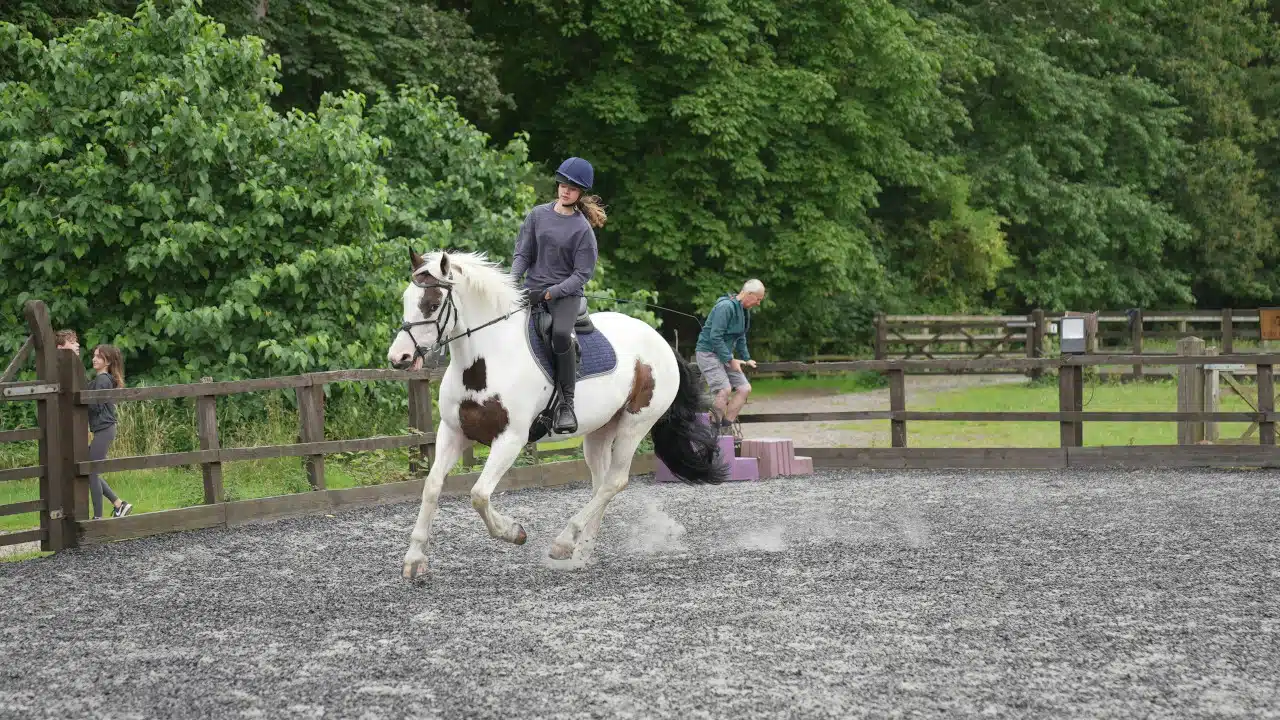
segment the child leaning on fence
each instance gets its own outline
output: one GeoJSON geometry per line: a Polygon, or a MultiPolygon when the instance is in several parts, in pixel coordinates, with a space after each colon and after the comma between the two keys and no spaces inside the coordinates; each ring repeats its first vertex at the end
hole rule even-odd
{"type": "MultiPolygon", "coordinates": [[[[117,422],[114,403],[107,401],[96,403],[88,403],[88,423],[92,437],[89,450],[89,461],[97,461],[106,459],[110,447],[116,436],[117,422]]],[[[100,390],[124,387],[123,362],[121,352],[113,346],[104,344],[96,347],[93,353],[92,360],[95,376],[87,386],[86,390],[100,390]]],[[[95,517],[102,518],[102,502],[104,494],[113,504],[113,517],[123,517],[132,510],[132,505],[118,498],[99,473],[92,473],[90,477],[91,498],[95,517]]]]}
{"type": "Polygon", "coordinates": [[[79,356],[79,346],[77,334],[72,330],[66,328],[55,333],[56,348],[60,350],[63,349],[69,349],[79,356]]]}

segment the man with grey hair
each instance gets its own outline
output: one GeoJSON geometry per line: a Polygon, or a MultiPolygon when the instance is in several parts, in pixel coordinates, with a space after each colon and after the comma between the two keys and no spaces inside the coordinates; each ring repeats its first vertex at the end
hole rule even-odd
{"type": "Polygon", "coordinates": [[[751,387],[741,369],[741,365],[757,366],[747,350],[746,335],[751,324],[747,310],[759,305],[765,296],[765,288],[759,279],[749,279],[736,296],[727,294],[719,298],[710,312],[699,336],[695,350],[695,358],[703,376],[714,396],[714,414],[720,427],[732,426],[747,400],[751,387]]]}

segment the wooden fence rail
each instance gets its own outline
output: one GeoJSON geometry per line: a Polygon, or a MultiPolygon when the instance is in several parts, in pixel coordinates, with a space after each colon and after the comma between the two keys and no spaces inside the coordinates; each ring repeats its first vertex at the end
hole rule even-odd
{"type": "MultiPolygon", "coordinates": [[[[38,477],[41,497],[0,506],[0,516],[34,512],[40,515],[40,528],[0,536],[0,545],[39,540],[45,550],[177,530],[224,525],[347,504],[411,499],[421,491],[421,480],[345,490],[326,490],[326,454],[409,447],[411,475],[420,476],[434,460],[435,425],[429,385],[442,371],[347,370],[282,377],[103,390],[85,390],[83,361],[70,350],[56,351],[45,304],[33,300],[24,308],[31,335],[4,370],[0,401],[36,401],[39,427],[0,430],[0,443],[38,441],[39,464],[0,470],[0,482],[38,477]],[[99,402],[130,402],[194,397],[198,450],[93,461],[88,460],[88,404],[99,402]],[[199,464],[203,483],[203,505],[109,520],[89,520],[89,474],[199,464]],[[326,441],[324,385],[343,382],[405,382],[408,390],[408,430],[407,434],[326,441]],[[297,443],[251,447],[226,447],[218,423],[217,398],[234,394],[292,389],[298,406],[297,443]],[[222,463],[275,457],[300,457],[312,491],[278,498],[225,502],[222,463]],[[36,380],[14,381],[29,355],[35,359],[36,380]]],[[[819,466],[854,462],[870,467],[1088,467],[1110,462],[1144,467],[1158,461],[1179,464],[1260,464],[1280,467],[1275,438],[1276,413],[1272,372],[1280,354],[1224,354],[1211,357],[1141,354],[1144,322],[1182,321],[1172,312],[1127,320],[1138,354],[1045,356],[1045,337],[1056,317],[1038,311],[1027,316],[943,316],[926,318],[931,334],[926,339],[898,336],[928,357],[941,342],[966,344],[965,357],[887,358],[889,322],[909,322],[903,316],[887,316],[877,325],[877,360],[816,363],[759,363],[758,371],[787,373],[874,372],[888,374],[890,393],[888,410],[844,412],[742,414],[742,422],[881,420],[890,422],[892,448],[805,450],[819,466]],[[1250,412],[1219,412],[1208,406],[1175,412],[1085,412],[1082,401],[1084,367],[1169,365],[1202,368],[1206,362],[1255,367],[1258,397],[1250,412]],[[917,372],[992,372],[1019,371],[1034,376],[1055,370],[1059,385],[1059,409],[1055,412],[908,412],[904,375],[917,372]],[[1096,421],[1201,423],[1246,422],[1258,428],[1258,445],[1221,447],[1083,448],[1083,423],[1096,421]],[[908,424],[923,421],[1057,422],[1061,431],[1059,448],[908,448],[908,424]]],[[[502,487],[561,483],[589,477],[581,460],[514,469],[502,487]]],[[[1248,334],[1238,326],[1249,321],[1247,313],[1225,311],[1217,315],[1225,345],[1248,334]]],[[[652,468],[652,456],[640,456],[636,470],[652,468]]],[[[473,476],[458,476],[448,482],[454,491],[473,476]]],[[[1253,319],[1267,329],[1270,315],[1254,312],[1253,319]]],[[[1203,313],[1181,318],[1189,323],[1203,321],[1203,313]]],[[[1113,322],[1100,314],[1099,323],[1113,322]]]]}
{"type": "MultiPolygon", "coordinates": [[[[1149,340],[1176,340],[1190,336],[1220,341],[1221,353],[1234,354],[1236,342],[1280,339],[1280,309],[1237,310],[1229,309],[1207,311],[1146,311],[1139,309],[1119,312],[1071,313],[1035,311],[1026,315],[878,315],[875,321],[875,359],[936,359],[1044,357],[1046,337],[1056,334],[1056,326],[1065,315],[1085,316],[1090,319],[1090,350],[1102,353],[1122,351],[1132,355],[1170,355],[1174,352],[1150,352],[1144,347],[1149,340]]],[[[1138,380],[1144,376],[1142,363],[1133,364],[1132,373],[1138,380]]]]}
{"type": "MultiPolygon", "coordinates": [[[[831,372],[836,365],[841,372],[874,371],[889,375],[889,410],[802,413],[743,413],[737,418],[743,423],[889,420],[891,425],[891,448],[908,450],[908,422],[930,421],[1019,422],[1058,422],[1061,448],[1083,448],[1085,422],[1156,422],[1201,423],[1236,422],[1258,423],[1260,446],[1275,449],[1275,426],[1280,417],[1274,405],[1273,366],[1280,362],[1280,354],[1214,355],[1194,355],[1146,357],[1133,356],[1071,355],[1048,359],[883,360],[809,364],[803,363],[761,363],[759,369],[795,372],[831,372]],[[1181,366],[1203,368],[1207,362],[1256,366],[1258,400],[1254,412],[1178,411],[1108,411],[1088,412],[1083,410],[1083,367],[1121,364],[1181,366]],[[905,374],[912,371],[996,369],[1009,366],[1022,370],[1057,370],[1059,385],[1059,410],[1053,411],[934,412],[906,410],[905,374]]],[[[980,457],[1000,468],[1009,462],[1024,463],[1034,456],[1007,448],[932,448],[917,456],[895,452],[892,456],[904,462],[913,457],[929,463],[945,457],[964,458],[970,464],[980,457]]],[[[1162,452],[1180,463],[1197,452],[1184,445],[1131,451],[1139,455],[1162,452]]],[[[1271,450],[1256,452],[1244,450],[1238,457],[1280,465],[1280,454],[1271,450]]],[[[1220,458],[1230,458],[1230,452],[1220,452],[1220,458]]]]}
{"type": "Polygon", "coordinates": [[[78,521],[88,520],[87,491],[90,474],[194,465],[200,465],[204,484],[204,504],[223,502],[222,463],[284,457],[304,458],[304,470],[313,491],[326,489],[324,455],[411,447],[410,472],[429,466],[435,439],[431,410],[429,382],[443,373],[438,370],[390,370],[374,369],[322,372],[251,380],[214,382],[207,377],[198,383],[100,390],[83,390],[83,368],[80,360],[71,350],[62,350],[58,357],[62,391],[70,409],[64,421],[69,437],[86,437],[88,405],[100,402],[131,402],[165,399],[195,398],[199,450],[88,461],[85,443],[75,443],[67,468],[75,502],[73,516],[78,521]],[[401,435],[335,440],[324,440],[325,407],[323,389],[328,383],[377,381],[408,382],[410,399],[409,412],[410,432],[401,435]],[[299,420],[298,443],[247,447],[224,447],[220,439],[215,398],[232,394],[291,389],[296,393],[299,420]]]}

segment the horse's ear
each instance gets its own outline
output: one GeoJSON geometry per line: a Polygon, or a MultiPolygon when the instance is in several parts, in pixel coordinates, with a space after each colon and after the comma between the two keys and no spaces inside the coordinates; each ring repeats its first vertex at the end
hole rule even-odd
{"type": "Polygon", "coordinates": [[[448,255],[446,252],[442,252],[440,258],[440,270],[441,278],[446,280],[450,278],[451,272],[450,274],[448,255]]]}
{"type": "Polygon", "coordinates": [[[411,261],[411,273],[419,269],[423,264],[424,258],[411,248],[409,249],[411,261]]]}

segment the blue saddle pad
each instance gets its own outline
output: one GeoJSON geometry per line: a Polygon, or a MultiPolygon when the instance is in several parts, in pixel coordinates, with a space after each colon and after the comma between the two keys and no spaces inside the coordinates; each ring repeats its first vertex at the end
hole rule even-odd
{"type": "MultiPolygon", "coordinates": [[[[578,380],[609,374],[617,368],[617,355],[611,344],[598,327],[594,332],[576,336],[581,349],[582,357],[577,376],[578,380]]],[[[549,382],[554,382],[552,359],[549,347],[542,342],[537,333],[534,321],[534,316],[531,312],[527,327],[526,336],[530,350],[540,365],[549,382]]]]}

